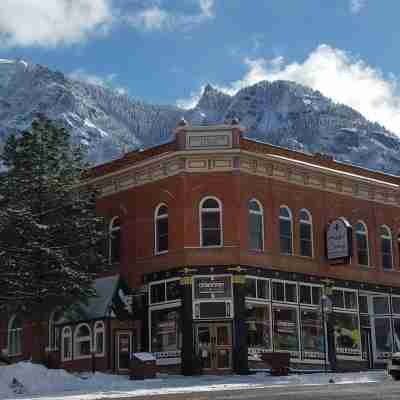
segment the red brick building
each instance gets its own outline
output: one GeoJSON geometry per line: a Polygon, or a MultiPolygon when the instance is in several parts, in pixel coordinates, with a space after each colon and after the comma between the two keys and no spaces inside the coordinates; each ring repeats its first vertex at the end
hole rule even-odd
{"type": "Polygon", "coordinates": [[[108,248],[110,260],[118,267],[118,276],[103,278],[95,284],[103,287],[101,308],[90,304],[87,311],[74,319],[53,316],[43,323],[42,334],[32,334],[34,328],[12,314],[2,319],[0,327],[0,349],[12,359],[31,356],[36,352],[53,356],[62,367],[85,369],[95,368],[119,372],[125,371],[130,351],[153,351],[159,365],[192,374],[200,362],[206,370],[244,372],[259,361],[261,353],[271,351],[290,351],[292,363],[323,366],[327,359],[326,320],[331,321],[337,358],[340,365],[372,367],[383,363],[393,351],[400,351],[400,267],[398,234],[400,226],[400,178],[336,162],[323,154],[310,155],[281,148],[244,138],[242,129],[238,124],[192,127],[182,122],[177,128],[175,140],[148,150],[129,153],[121,159],[93,168],[85,183],[96,186],[101,192],[97,211],[109,219],[112,234],[108,248]],[[115,299],[130,311],[129,318],[120,318],[115,311],[115,299]],[[325,309],[332,311],[330,318],[325,309]]]}

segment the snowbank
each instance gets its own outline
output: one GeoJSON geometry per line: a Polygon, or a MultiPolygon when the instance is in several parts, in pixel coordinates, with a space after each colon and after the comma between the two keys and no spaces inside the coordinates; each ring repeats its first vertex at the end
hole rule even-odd
{"type": "Polygon", "coordinates": [[[315,385],[328,384],[331,379],[337,384],[344,384],[378,382],[385,380],[385,373],[381,371],[339,374],[324,374],[320,373],[303,375],[292,375],[285,377],[272,377],[264,372],[248,376],[204,376],[194,377],[172,376],[163,376],[158,379],[141,381],[131,381],[127,377],[100,373],[75,375],[62,370],[49,370],[43,366],[26,362],[22,362],[9,366],[0,367],[0,399],[10,399],[23,398],[27,399],[38,398],[49,400],[67,399],[72,400],[86,400],[105,399],[166,394],[262,388],[274,386],[315,385]]]}

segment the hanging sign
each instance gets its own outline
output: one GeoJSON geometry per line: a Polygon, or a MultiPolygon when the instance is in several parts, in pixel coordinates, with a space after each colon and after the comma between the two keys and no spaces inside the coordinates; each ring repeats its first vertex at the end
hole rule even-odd
{"type": "Polygon", "coordinates": [[[344,264],[349,263],[352,252],[352,228],[350,224],[343,216],[332,221],[328,226],[326,232],[326,247],[327,259],[333,264],[344,264]]]}

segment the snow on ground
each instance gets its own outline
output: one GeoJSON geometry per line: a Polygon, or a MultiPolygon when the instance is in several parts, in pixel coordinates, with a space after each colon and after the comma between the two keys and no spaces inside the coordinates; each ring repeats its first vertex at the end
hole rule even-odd
{"type": "Polygon", "coordinates": [[[154,396],[162,394],[187,393],[198,392],[264,388],[276,386],[319,385],[328,384],[332,378],[335,384],[370,383],[383,381],[386,377],[384,371],[371,371],[367,372],[334,374],[330,373],[295,374],[284,377],[271,377],[268,373],[262,372],[247,376],[212,376],[206,375],[195,377],[172,376],[160,375],[158,379],[139,381],[133,381],[125,376],[110,375],[101,373],[74,375],[62,370],[49,370],[43,366],[25,362],[8,366],[0,366],[0,399],[82,400],[111,399],[140,396],[154,396]]]}

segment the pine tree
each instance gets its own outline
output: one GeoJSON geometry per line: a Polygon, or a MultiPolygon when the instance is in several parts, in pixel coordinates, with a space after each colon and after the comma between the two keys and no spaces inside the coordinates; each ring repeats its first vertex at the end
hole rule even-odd
{"type": "Polygon", "coordinates": [[[95,191],[82,186],[82,175],[87,167],[84,162],[85,150],[81,146],[72,144],[69,132],[43,116],[38,116],[30,130],[18,135],[9,136],[1,156],[6,171],[0,178],[0,305],[18,306],[27,311],[48,309],[78,301],[84,301],[95,294],[92,284],[97,272],[104,268],[105,261],[101,254],[101,244],[104,239],[103,219],[95,215],[95,191]]]}

